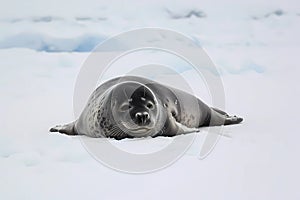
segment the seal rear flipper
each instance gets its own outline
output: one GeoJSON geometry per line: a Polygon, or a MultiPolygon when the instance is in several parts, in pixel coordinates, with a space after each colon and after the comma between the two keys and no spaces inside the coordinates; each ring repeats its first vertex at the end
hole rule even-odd
{"type": "Polygon", "coordinates": [[[235,116],[230,116],[226,117],[225,122],[224,126],[225,125],[238,124],[242,122],[243,120],[243,118],[239,117],[238,117],[234,115],[235,116]]]}
{"type": "MultiPolygon", "coordinates": [[[[206,120],[205,119],[206,123],[205,122],[204,126],[215,126],[228,125],[237,124],[243,121],[243,118],[235,116],[231,116],[226,113],[225,115],[218,111],[215,110],[217,109],[211,109],[210,116],[209,114],[206,120]]],[[[223,110],[222,112],[224,112],[223,110]]]]}
{"type": "Polygon", "coordinates": [[[64,125],[58,125],[54,127],[53,127],[48,131],[53,132],[57,132],[62,133],[68,135],[78,135],[74,127],[75,123],[76,122],[74,122],[64,125]]]}
{"type": "Polygon", "coordinates": [[[226,112],[221,110],[217,108],[212,108],[214,107],[210,108],[217,112],[221,114],[222,115],[230,117],[229,116],[227,112],[226,114],[226,112]]]}

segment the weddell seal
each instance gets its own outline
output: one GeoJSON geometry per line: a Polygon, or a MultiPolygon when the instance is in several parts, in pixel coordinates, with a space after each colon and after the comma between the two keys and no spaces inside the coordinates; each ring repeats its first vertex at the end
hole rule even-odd
{"type": "Polygon", "coordinates": [[[209,107],[199,99],[192,95],[181,90],[169,87],[145,78],[133,76],[125,76],[112,79],[102,84],[93,92],[88,101],[86,106],[77,120],[69,124],[56,126],[50,129],[50,132],[58,132],[69,135],[84,135],[92,137],[109,137],[117,139],[140,137],[171,136],[197,131],[199,127],[236,124],[240,123],[243,119],[239,117],[229,115],[225,112],[218,109],[209,107]]]}

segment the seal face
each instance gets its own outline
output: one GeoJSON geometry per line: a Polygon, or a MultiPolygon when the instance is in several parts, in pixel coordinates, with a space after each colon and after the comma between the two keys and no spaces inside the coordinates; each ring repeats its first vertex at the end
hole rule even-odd
{"type": "Polygon", "coordinates": [[[86,106],[80,116],[76,121],[69,124],[54,127],[49,130],[52,132],[58,132],[70,135],[86,135],[92,137],[112,137],[118,139],[139,137],[172,136],[185,133],[197,131],[199,127],[206,126],[224,125],[240,123],[243,119],[235,116],[230,116],[225,112],[215,108],[210,108],[199,99],[192,95],[180,90],[162,85],[158,83],[141,77],[128,76],[113,79],[106,82],[99,86],[91,95],[86,106]]]}
{"type": "Polygon", "coordinates": [[[116,123],[123,132],[133,137],[140,137],[151,136],[155,134],[156,127],[158,126],[160,118],[159,106],[155,95],[150,88],[143,84],[136,82],[126,82],[116,85],[111,92],[111,107],[112,115],[116,123]]]}

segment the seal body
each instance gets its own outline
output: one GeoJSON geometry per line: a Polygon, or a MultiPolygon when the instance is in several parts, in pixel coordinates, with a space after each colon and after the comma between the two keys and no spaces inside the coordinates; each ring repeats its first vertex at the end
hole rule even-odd
{"type": "Polygon", "coordinates": [[[76,121],[69,124],[56,126],[50,129],[51,132],[58,132],[70,135],[86,135],[92,137],[110,137],[118,139],[139,137],[172,136],[197,131],[199,127],[226,125],[239,123],[244,119],[234,116],[230,116],[225,112],[215,108],[210,107],[196,97],[188,93],[178,89],[169,87],[151,80],[145,78],[133,76],[125,76],[112,79],[102,84],[93,92],[88,101],[86,106],[80,116],[76,121]]]}

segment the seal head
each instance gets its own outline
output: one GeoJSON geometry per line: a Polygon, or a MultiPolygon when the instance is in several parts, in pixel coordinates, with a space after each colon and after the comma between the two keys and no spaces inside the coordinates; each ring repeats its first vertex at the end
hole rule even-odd
{"type": "Polygon", "coordinates": [[[117,85],[113,88],[111,96],[111,109],[114,120],[121,130],[127,134],[136,137],[152,136],[164,125],[160,122],[161,120],[161,114],[158,102],[155,95],[150,88],[143,84],[137,82],[130,81],[124,82],[117,85]]]}

